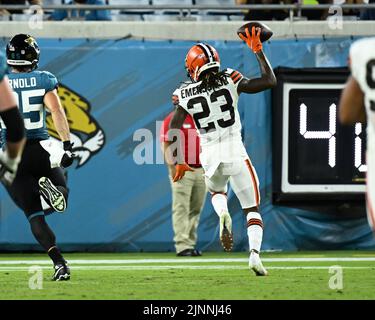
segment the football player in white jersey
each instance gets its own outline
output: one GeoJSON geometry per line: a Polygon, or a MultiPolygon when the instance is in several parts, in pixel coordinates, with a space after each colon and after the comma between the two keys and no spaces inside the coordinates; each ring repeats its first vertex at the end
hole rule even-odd
{"type": "MultiPolygon", "coordinates": [[[[212,46],[204,43],[199,43],[193,46],[186,55],[185,66],[191,81],[183,85],[175,91],[174,95],[178,96],[179,104],[170,125],[170,142],[175,136],[180,140],[179,131],[188,113],[192,115],[199,133],[201,141],[201,150],[200,159],[205,172],[206,184],[212,196],[212,204],[219,217],[220,225],[220,239],[225,251],[231,251],[233,244],[232,223],[227,204],[227,184],[230,183],[233,190],[240,202],[247,219],[250,255],[249,260],[249,266],[258,275],[268,274],[261,262],[259,255],[263,234],[263,225],[259,209],[260,198],[258,177],[243,144],[241,134],[241,123],[237,106],[240,93],[256,93],[270,88],[276,85],[276,78],[270,65],[262,50],[262,44],[260,40],[260,29],[253,28],[243,39],[255,54],[260,67],[261,77],[252,79],[245,78],[240,72],[230,69],[220,70],[220,61],[218,53],[212,46]]],[[[184,161],[182,150],[176,145],[178,149],[177,156],[175,182],[184,177],[184,172],[192,170],[184,161]]],[[[169,156],[172,157],[172,149],[169,156]]]]}
{"type": "Polygon", "coordinates": [[[375,137],[375,38],[366,38],[354,42],[350,48],[349,59],[351,74],[342,93],[339,108],[339,117],[342,124],[354,124],[358,122],[367,123],[367,148],[366,152],[367,164],[367,175],[366,184],[367,190],[366,194],[367,212],[368,220],[371,227],[375,232],[375,137]]]}

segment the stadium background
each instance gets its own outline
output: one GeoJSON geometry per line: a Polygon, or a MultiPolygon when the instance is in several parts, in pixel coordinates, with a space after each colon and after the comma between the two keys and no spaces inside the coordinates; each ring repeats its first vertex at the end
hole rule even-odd
{"type": "MultiPolygon", "coordinates": [[[[83,103],[86,116],[85,121],[94,119],[94,128],[88,129],[81,126],[78,118],[76,125],[78,134],[84,141],[102,130],[106,142],[81,166],[69,170],[70,204],[67,214],[52,215],[48,219],[56,233],[63,250],[82,251],[173,251],[171,216],[171,193],[166,167],[161,164],[136,165],[133,159],[133,150],[139,143],[132,138],[136,129],[147,128],[153,133],[152,147],[154,155],[159,152],[158,131],[156,125],[172,108],[170,101],[171,93],[187,77],[183,66],[185,55],[193,41],[157,41],[124,39],[110,40],[96,39],[39,37],[38,41],[42,51],[39,69],[53,72],[68,91],[67,97],[73,95],[83,103]]],[[[262,250],[347,249],[362,249],[375,248],[375,243],[364,215],[341,216],[334,210],[323,214],[312,208],[307,210],[272,205],[271,200],[272,166],[271,112],[271,96],[269,91],[255,95],[243,95],[240,100],[239,107],[243,122],[243,133],[245,144],[259,175],[262,201],[261,208],[266,230],[262,250]]],[[[346,66],[348,51],[354,37],[329,38],[315,37],[306,39],[272,40],[263,47],[273,67],[335,67],[346,66]]],[[[4,190],[1,188],[0,209],[0,250],[38,250],[22,212],[17,209],[4,190]]],[[[223,67],[232,67],[249,76],[257,75],[258,67],[253,55],[244,44],[238,41],[216,41],[208,41],[217,48],[220,54],[223,67]]],[[[218,219],[212,208],[208,197],[200,221],[198,247],[204,251],[222,250],[218,240],[218,219]]],[[[246,222],[235,196],[229,192],[229,204],[234,223],[235,241],[234,251],[247,250],[246,222]]],[[[0,44],[2,50],[7,39],[3,38],[0,44]]]]}

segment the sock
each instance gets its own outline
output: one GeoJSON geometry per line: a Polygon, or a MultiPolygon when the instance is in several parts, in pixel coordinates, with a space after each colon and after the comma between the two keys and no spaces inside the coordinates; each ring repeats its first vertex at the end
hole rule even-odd
{"type": "Polygon", "coordinates": [[[65,262],[65,261],[56,245],[56,240],[55,236],[53,232],[49,227],[45,219],[44,214],[40,213],[36,213],[29,217],[29,221],[31,228],[33,234],[35,238],[46,251],[55,264],[65,262]]]}
{"type": "Polygon", "coordinates": [[[222,212],[228,212],[227,199],[227,198],[226,194],[220,193],[213,193],[212,196],[211,200],[215,211],[219,217],[221,216],[222,212]]]}
{"type": "Polygon", "coordinates": [[[51,258],[55,265],[58,264],[64,264],[65,262],[65,261],[58,247],[56,246],[52,246],[47,252],[50,258],[51,258]]]}
{"type": "Polygon", "coordinates": [[[249,242],[249,247],[250,251],[254,251],[259,254],[260,250],[262,241],[263,233],[263,226],[262,219],[260,214],[256,212],[249,212],[247,215],[247,231],[249,242]]]}

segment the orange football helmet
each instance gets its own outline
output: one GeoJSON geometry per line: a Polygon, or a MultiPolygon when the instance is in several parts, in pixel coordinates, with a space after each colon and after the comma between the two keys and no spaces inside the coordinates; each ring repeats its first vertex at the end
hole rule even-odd
{"type": "Polygon", "coordinates": [[[185,61],[185,67],[187,71],[188,75],[192,81],[197,82],[201,73],[206,70],[213,68],[217,68],[220,69],[220,60],[219,55],[215,48],[209,44],[203,43],[199,43],[191,47],[186,56],[185,61]]]}

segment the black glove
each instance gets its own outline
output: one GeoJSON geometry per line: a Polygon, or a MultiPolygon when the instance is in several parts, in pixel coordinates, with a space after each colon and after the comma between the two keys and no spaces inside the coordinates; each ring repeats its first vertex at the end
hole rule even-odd
{"type": "Polygon", "coordinates": [[[61,162],[61,166],[64,168],[66,168],[72,165],[75,157],[75,155],[73,152],[73,143],[72,143],[69,141],[64,141],[63,143],[63,147],[65,152],[62,158],[61,162]]]}

